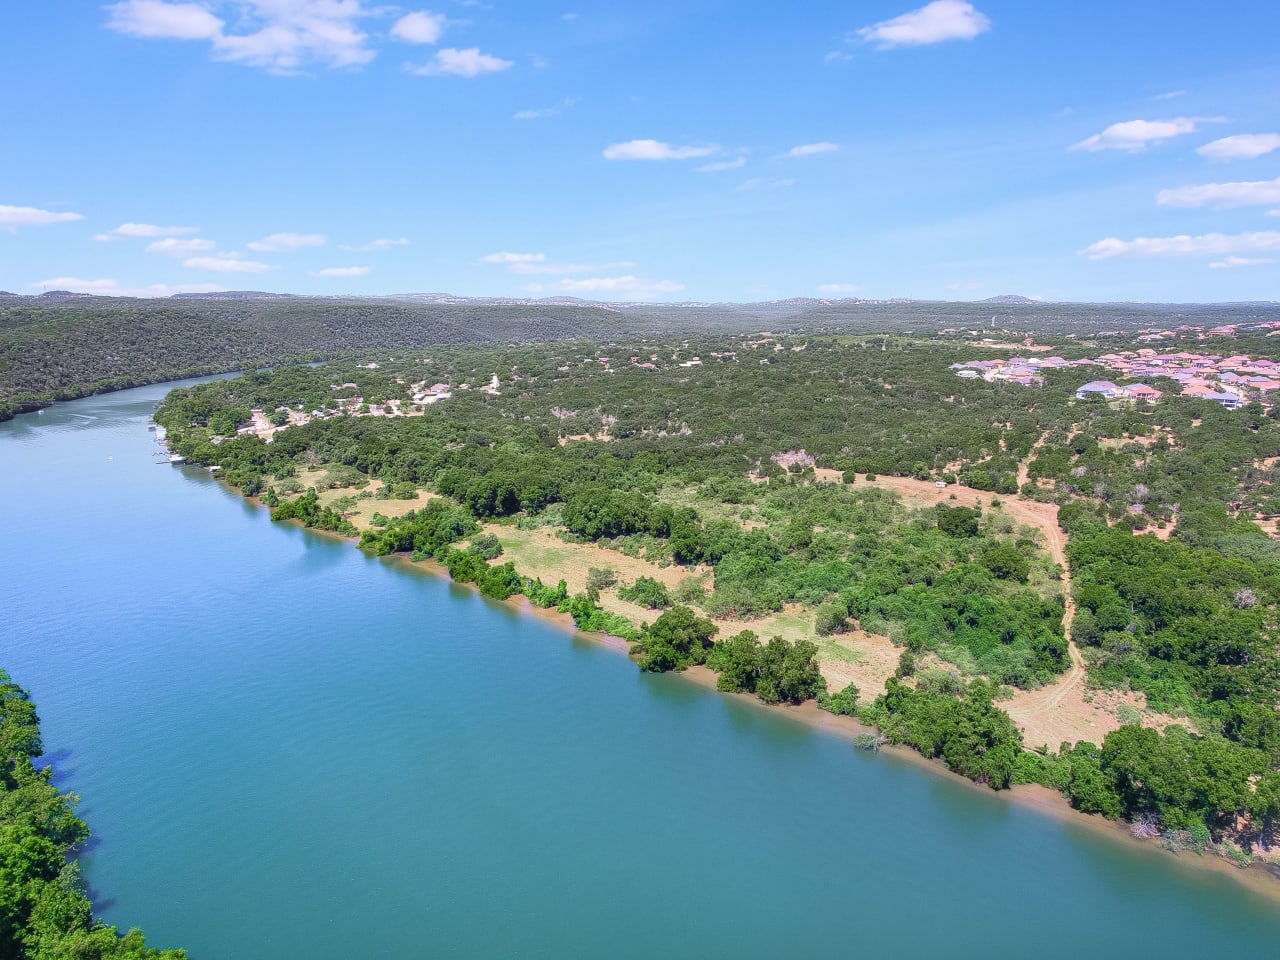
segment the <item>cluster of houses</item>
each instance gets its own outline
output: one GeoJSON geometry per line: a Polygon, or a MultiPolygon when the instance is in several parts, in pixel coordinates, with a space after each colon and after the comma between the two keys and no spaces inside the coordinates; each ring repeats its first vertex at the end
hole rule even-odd
{"type": "MultiPolygon", "coordinates": [[[[1137,350],[1103,354],[1095,359],[1067,360],[1061,357],[1018,357],[957,363],[950,366],[960,378],[1013,382],[1028,386],[1044,384],[1044,370],[1075,368],[1100,368],[1118,374],[1124,379],[1164,378],[1174,382],[1180,395],[1212,400],[1231,410],[1253,400],[1267,401],[1272,391],[1280,390],[1280,363],[1244,355],[1224,356],[1190,352],[1160,353],[1150,347],[1137,350]]],[[[1144,383],[1121,384],[1100,379],[1085,384],[1076,390],[1077,398],[1131,399],[1158,402],[1167,392],[1144,383]]]]}

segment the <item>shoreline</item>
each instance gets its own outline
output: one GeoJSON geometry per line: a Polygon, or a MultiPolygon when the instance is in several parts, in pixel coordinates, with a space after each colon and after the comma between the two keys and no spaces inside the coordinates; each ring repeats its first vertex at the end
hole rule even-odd
{"type": "MultiPolygon", "coordinates": [[[[938,760],[927,758],[914,749],[899,744],[884,744],[879,751],[994,799],[1031,811],[1065,825],[1077,827],[1145,854],[1164,857],[1167,867],[1198,875],[1215,874],[1230,878],[1252,893],[1280,906],[1280,866],[1258,859],[1243,869],[1213,852],[1174,854],[1162,849],[1156,839],[1138,839],[1131,834],[1128,822],[1077,811],[1061,793],[1038,784],[1016,784],[1005,790],[993,790],[953,772],[938,760]]],[[[860,733],[879,733],[878,729],[852,717],[835,715],[819,709],[815,700],[799,704],[768,704],[751,694],[720,691],[716,685],[717,673],[702,665],[671,673],[688,683],[805,726],[820,734],[832,736],[850,743],[860,733]]],[[[568,613],[537,606],[519,594],[502,601],[481,595],[476,584],[455,582],[445,567],[433,559],[415,561],[400,553],[375,558],[390,566],[443,580],[455,586],[467,588],[489,603],[500,604],[515,613],[534,617],[565,632],[569,637],[582,639],[629,659],[629,643],[621,637],[581,630],[568,613]]],[[[303,526],[295,520],[287,520],[302,530],[358,547],[359,538],[303,526]]],[[[238,499],[269,510],[257,497],[247,497],[219,478],[217,484],[238,499]]]]}

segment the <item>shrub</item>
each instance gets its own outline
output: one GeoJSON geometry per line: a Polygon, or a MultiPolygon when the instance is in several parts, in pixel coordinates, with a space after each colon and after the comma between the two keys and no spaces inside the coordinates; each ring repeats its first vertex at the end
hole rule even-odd
{"type": "Polygon", "coordinates": [[[467,551],[471,555],[487,561],[495,559],[502,555],[503,548],[499,539],[495,534],[478,534],[472,539],[467,551]]]}
{"type": "Polygon", "coordinates": [[[589,568],[586,583],[588,590],[594,590],[598,592],[617,585],[619,578],[617,571],[612,568],[589,568]]]}
{"type": "Polygon", "coordinates": [[[859,691],[855,684],[851,683],[836,693],[822,693],[818,695],[817,702],[819,708],[836,715],[856,716],[859,691]]]}
{"type": "Polygon", "coordinates": [[[641,576],[630,586],[618,589],[618,598],[652,609],[664,609],[672,605],[672,599],[665,585],[651,577],[641,576]]]}
{"type": "Polygon", "coordinates": [[[1141,724],[1141,711],[1135,706],[1128,703],[1123,703],[1117,709],[1117,716],[1122,726],[1135,726],[1141,724]]]}

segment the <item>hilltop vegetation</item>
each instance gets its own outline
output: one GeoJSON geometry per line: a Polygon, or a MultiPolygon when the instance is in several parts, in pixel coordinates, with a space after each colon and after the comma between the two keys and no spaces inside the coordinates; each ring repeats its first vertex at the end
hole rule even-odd
{"type": "Polygon", "coordinates": [[[460,343],[512,344],[637,335],[716,335],[760,330],[860,333],[929,333],[945,328],[976,329],[1006,339],[1015,331],[1034,331],[1042,336],[1087,335],[1100,330],[1132,330],[1152,324],[1213,324],[1280,318],[1276,305],[1201,306],[862,302],[800,299],[758,304],[652,304],[610,305],[581,302],[498,302],[457,298],[337,298],[197,296],[150,300],[50,295],[0,298],[0,420],[55,400],[187,376],[342,356],[357,352],[460,343]]]}

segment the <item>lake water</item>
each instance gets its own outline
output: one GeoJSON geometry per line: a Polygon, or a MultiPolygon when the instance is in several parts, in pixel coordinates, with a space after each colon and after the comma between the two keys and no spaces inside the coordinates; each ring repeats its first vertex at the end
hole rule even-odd
{"type": "Polygon", "coordinates": [[[1210,871],[1190,869],[1156,849],[1137,849],[889,755],[860,755],[844,740],[672,676],[645,675],[618,654],[434,578],[365,556],[349,545],[276,524],[196,469],[156,465],[146,423],[166,385],[74,401],[0,425],[0,495],[5,521],[0,553],[0,664],[34,692],[59,783],[80,793],[96,840],[84,861],[98,908],[111,923],[143,926],[153,944],[186,946],[196,960],[464,957],[991,957],[1275,956],[1280,937],[1280,904],[1210,871]]]}

